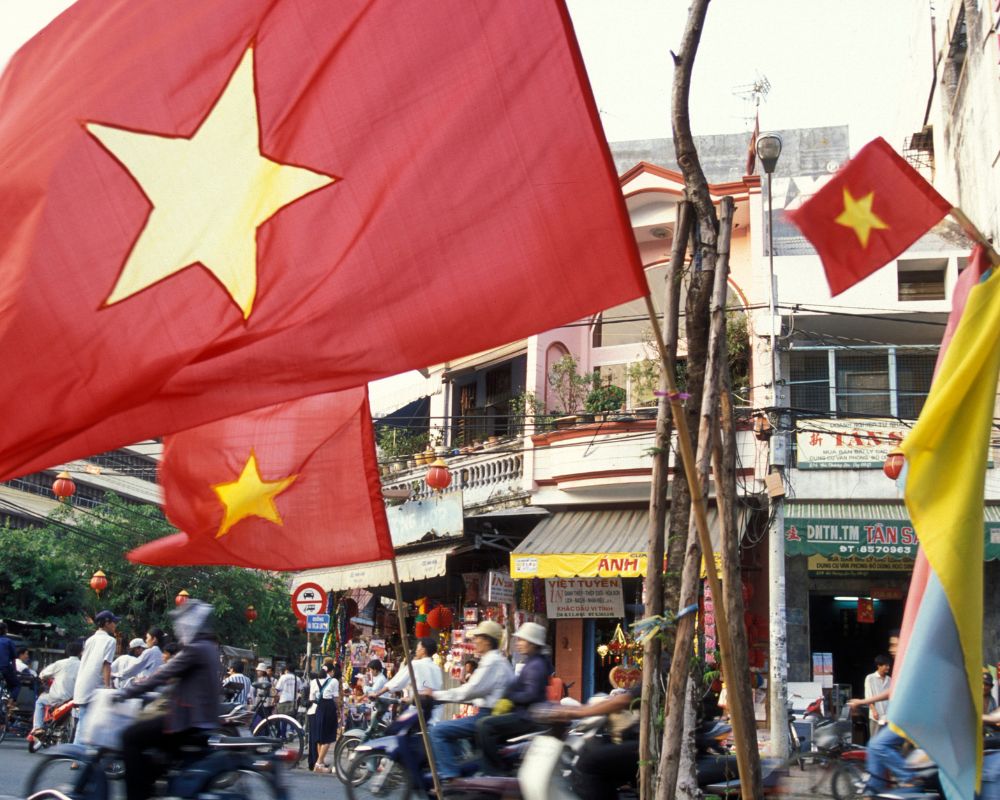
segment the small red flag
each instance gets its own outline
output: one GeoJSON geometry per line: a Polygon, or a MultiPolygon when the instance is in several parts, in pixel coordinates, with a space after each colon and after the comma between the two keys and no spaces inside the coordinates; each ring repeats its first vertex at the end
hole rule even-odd
{"type": "Polygon", "coordinates": [[[798,209],[785,213],[815,247],[821,258],[832,295],[841,293],[897,257],[946,215],[953,207],[881,137],[868,144],[824,186],[798,209]]]}
{"type": "Polygon", "coordinates": [[[639,297],[647,291],[634,237],[563,0],[397,0],[393,2],[303,0],[79,0],[16,54],[0,82],[0,348],[0,479],[308,395],[334,391],[504,344],[639,297]]]}
{"type": "Polygon", "coordinates": [[[222,564],[273,570],[294,570],[382,560],[393,556],[375,455],[375,445],[366,387],[301,399],[250,412],[167,437],[158,476],[164,493],[164,510],[171,523],[183,531],[140,546],[127,555],[131,561],[157,566],[222,564]]]}

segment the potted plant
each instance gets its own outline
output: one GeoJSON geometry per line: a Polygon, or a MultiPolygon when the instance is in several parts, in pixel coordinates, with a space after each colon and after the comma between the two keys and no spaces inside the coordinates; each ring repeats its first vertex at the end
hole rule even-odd
{"type": "Polygon", "coordinates": [[[560,409],[564,416],[556,420],[557,428],[560,422],[571,424],[580,421],[576,416],[581,409],[592,387],[592,379],[590,375],[580,374],[577,360],[573,355],[567,354],[549,368],[548,382],[559,403],[560,409]]]}
{"type": "Polygon", "coordinates": [[[597,416],[605,417],[610,412],[617,411],[623,408],[626,400],[626,389],[610,383],[604,385],[595,380],[595,385],[592,391],[587,396],[585,407],[587,411],[597,416]]]}

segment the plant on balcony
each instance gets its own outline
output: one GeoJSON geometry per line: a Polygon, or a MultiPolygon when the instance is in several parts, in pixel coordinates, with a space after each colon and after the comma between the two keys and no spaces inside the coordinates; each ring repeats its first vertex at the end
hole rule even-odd
{"type": "Polygon", "coordinates": [[[426,431],[413,431],[388,425],[379,425],[376,430],[376,435],[379,451],[383,460],[405,460],[424,450],[428,446],[429,436],[426,431]]]}
{"type": "Polygon", "coordinates": [[[523,436],[528,426],[533,426],[535,431],[543,429],[548,424],[548,419],[544,412],[544,405],[533,392],[526,392],[513,396],[509,403],[509,429],[512,436],[523,436]]]}
{"type": "Polygon", "coordinates": [[[592,375],[580,373],[577,359],[572,354],[567,354],[550,367],[547,378],[549,385],[559,404],[559,410],[566,415],[571,415],[580,411],[593,385],[592,375]]]}
{"type": "Polygon", "coordinates": [[[600,384],[599,379],[595,379],[595,385],[592,391],[588,394],[585,405],[586,411],[593,414],[602,414],[622,409],[626,401],[626,389],[613,384],[600,384]]]}
{"type": "Polygon", "coordinates": [[[658,360],[649,357],[629,363],[627,370],[627,375],[631,386],[633,407],[648,407],[657,405],[654,393],[658,387],[660,378],[660,364],[658,360]]]}

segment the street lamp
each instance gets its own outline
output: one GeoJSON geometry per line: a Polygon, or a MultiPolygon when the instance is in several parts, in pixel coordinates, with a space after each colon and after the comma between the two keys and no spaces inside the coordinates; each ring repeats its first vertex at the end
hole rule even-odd
{"type": "Polygon", "coordinates": [[[785,611],[785,560],[783,492],[780,475],[785,462],[785,424],[780,411],[781,404],[778,391],[780,368],[776,339],[776,291],[774,270],[773,219],[773,174],[782,150],[782,138],[773,132],[758,136],[755,147],[757,156],[767,176],[767,216],[768,238],[770,352],[771,356],[771,407],[778,417],[770,443],[769,467],[778,473],[769,477],[768,492],[771,508],[771,529],[769,533],[769,648],[770,662],[769,667],[771,756],[785,760],[789,755],[786,735],[787,713],[787,649],[785,611]]]}

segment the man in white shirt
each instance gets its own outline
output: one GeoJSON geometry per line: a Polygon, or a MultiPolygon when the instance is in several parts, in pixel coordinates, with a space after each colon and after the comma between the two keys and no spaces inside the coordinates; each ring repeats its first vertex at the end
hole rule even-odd
{"type": "Polygon", "coordinates": [[[468,682],[452,689],[435,691],[423,690],[422,694],[442,702],[474,703],[478,710],[477,715],[442,722],[431,727],[429,733],[440,778],[444,780],[455,778],[460,774],[459,756],[461,740],[475,740],[477,717],[491,714],[493,706],[503,697],[509,685],[514,680],[513,667],[498,649],[504,631],[498,623],[488,620],[479,624],[471,633],[474,638],[474,646],[480,658],[479,665],[468,682]]]}
{"type": "Polygon", "coordinates": [[[112,684],[114,688],[126,688],[133,680],[124,676],[138,661],[145,648],[145,644],[141,638],[134,638],[129,644],[129,649],[127,653],[117,657],[111,664],[112,684]]]}
{"type": "Polygon", "coordinates": [[[96,631],[85,643],[78,673],[74,688],[73,698],[77,714],[77,738],[82,730],[87,707],[98,688],[111,688],[111,665],[114,659],[117,643],[114,636],[119,618],[108,610],[103,610],[95,616],[96,631]]]}
{"type": "MultiPolygon", "coordinates": [[[[866,676],[864,684],[864,698],[869,699],[885,693],[890,689],[891,683],[890,671],[891,663],[889,658],[883,655],[878,655],[874,660],[876,671],[866,676]]],[[[870,737],[874,736],[880,725],[884,724],[889,700],[876,700],[869,705],[870,720],[870,737]]]]}
{"type": "Polygon", "coordinates": [[[278,694],[276,712],[280,714],[294,715],[297,696],[303,685],[301,679],[296,676],[291,665],[286,664],[283,673],[276,681],[275,688],[278,694]]]}
{"type": "MultiPolygon", "coordinates": [[[[441,668],[432,660],[437,648],[437,643],[432,637],[418,639],[414,652],[414,657],[412,663],[418,692],[425,690],[439,690],[443,688],[443,674],[441,668]]],[[[409,670],[402,664],[396,674],[379,688],[373,691],[369,695],[372,699],[376,698],[388,692],[400,691],[409,686],[410,682],[409,670]]],[[[442,719],[444,705],[435,705],[430,717],[431,722],[438,722],[442,719]]]]}
{"type": "Polygon", "coordinates": [[[55,706],[67,701],[73,696],[74,688],[80,665],[80,656],[82,649],[80,642],[72,642],[66,648],[66,658],[58,660],[43,669],[39,677],[44,680],[52,677],[52,682],[48,689],[37,698],[34,711],[33,726],[36,731],[44,724],[46,706],[55,706]]]}

